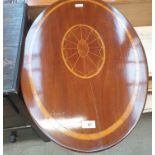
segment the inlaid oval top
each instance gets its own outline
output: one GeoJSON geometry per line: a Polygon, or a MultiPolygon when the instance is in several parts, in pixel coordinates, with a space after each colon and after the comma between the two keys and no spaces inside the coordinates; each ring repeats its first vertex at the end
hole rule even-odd
{"type": "Polygon", "coordinates": [[[21,87],[25,103],[33,119],[40,129],[51,139],[57,143],[69,149],[86,152],[91,152],[106,149],[116,144],[128,135],[135,126],[139,119],[143,109],[147,92],[147,76],[148,72],[146,59],[144,50],[138,37],[132,26],[120,12],[105,3],[101,0],[67,0],[57,2],[50,6],[43,12],[39,15],[32,25],[26,38],[23,62],[21,76],[21,87]]]}

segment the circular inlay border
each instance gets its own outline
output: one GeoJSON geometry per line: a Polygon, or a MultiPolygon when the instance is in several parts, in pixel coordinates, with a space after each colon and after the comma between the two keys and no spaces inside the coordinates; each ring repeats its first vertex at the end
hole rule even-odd
{"type": "Polygon", "coordinates": [[[88,79],[93,77],[99,74],[99,73],[102,69],[104,65],[105,59],[105,46],[103,41],[101,37],[97,31],[92,27],[88,25],[84,24],[78,24],[69,28],[64,35],[64,36],[62,40],[61,49],[62,58],[65,64],[65,65],[72,74],[80,78],[84,79],[88,79]],[[80,64],[80,65],[79,69],[77,66],[80,64]],[[90,37],[92,38],[94,39],[90,39],[90,37]]]}

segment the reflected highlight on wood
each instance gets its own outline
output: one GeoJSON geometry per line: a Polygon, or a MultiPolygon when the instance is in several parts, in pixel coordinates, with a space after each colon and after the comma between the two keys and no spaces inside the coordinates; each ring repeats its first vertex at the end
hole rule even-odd
{"type": "Polygon", "coordinates": [[[37,125],[46,135],[59,144],[68,148],[79,151],[89,152],[106,149],[114,145],[127,136],[136,124],[142,112],[146,98],[147,90],[147,78],[148,72],[146,59],[144,51],[140,41],[135,31],[125,18],[117,11],[102,1],[86,0],[76,1],[78,0],[69,0],[55,3],[38,16],[30,29],[26,39],[24,59],[23,63],[21,81],[22,90],[25,102],[30,113],[37,125]],[[95,125],[90,124],[87,122],[95,122],[95,125]],[[84,124],[88,127],[86,128],[82,125],[84,124]]]}

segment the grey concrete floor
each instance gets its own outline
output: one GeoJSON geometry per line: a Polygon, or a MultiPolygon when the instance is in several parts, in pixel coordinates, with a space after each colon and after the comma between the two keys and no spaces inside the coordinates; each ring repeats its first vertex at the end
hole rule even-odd
{"type": "Polygon", "coordinates": [[[4,132],[4,150],[3,148],[4,155],[86,155],[90,154],[93,155],[151,155],[152,153],[152,117],[151,113],[147,114],[143,114],[135,129],[133,130],[129,136],[120,143],[112,148],[105,151],[101,151],[96,153],[81,153],[72,151],[64,148],[58,145],[53,142],[44,142],[30,129],[26,129],[18,131],[18,138],[16,143],[9,143],[8,138],[9,134],[8,132],[4,132]]]}

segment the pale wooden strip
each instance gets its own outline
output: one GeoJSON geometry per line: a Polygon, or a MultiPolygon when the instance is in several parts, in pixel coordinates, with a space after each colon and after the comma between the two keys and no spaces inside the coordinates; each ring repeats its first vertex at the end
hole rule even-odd
{"type": "Polygon", "coordinates": [[[145,106],[143,113],[153,112],[152,111],[152,94],[148,94],[145,106]]]}
{"type": "Polygon", "coordinates": [[[145,50],[146,55],[148,63],[149,72],[149,76],[152,76],[152,26],[144,26],[142,27],[135,27],[135,29],[137,33],[138,34],[141,41],[145,50]]]}
{"type": "Polygon", "coordinates": [[[149,78],[148,85],[148,91],[149,93],[152,92],[152,78],[149,78]]]}

